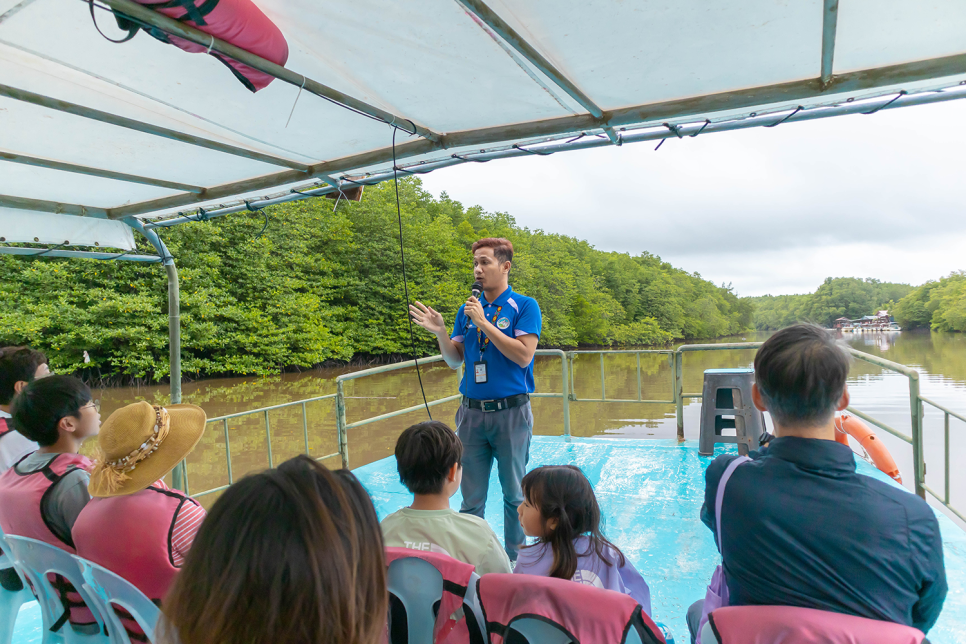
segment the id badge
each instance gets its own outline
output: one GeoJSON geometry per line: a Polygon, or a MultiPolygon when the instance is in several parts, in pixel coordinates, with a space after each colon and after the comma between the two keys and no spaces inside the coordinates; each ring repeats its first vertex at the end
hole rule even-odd
{"type": "Polygon", "coordinates": [[[478,361],[474,363],[475,384],[482,384],[487,383],[487,363],[484,361],[478,361]]]}

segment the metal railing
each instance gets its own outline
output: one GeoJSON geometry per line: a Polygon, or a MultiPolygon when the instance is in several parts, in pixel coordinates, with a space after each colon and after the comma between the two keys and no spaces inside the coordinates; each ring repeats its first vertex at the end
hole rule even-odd
{"type": "MultiPolygon", "coordinates": [[[[274,460],[272,448],[271,427],[269,412],[285,408],[300,406],[302,415],[305,454],[310,453],[309,444],[308,415],[306,407],[307,403],[336,398],[336,393],[306,399],[213,418],[207,420],[207,425],[221,423],[225,442],[225,452],[228,480],[228,484],[210,489],[191,495],[195,498],[222,491],[234,483],[234,478],[232,466],[229,425],[229,420],[264,414],[266,445],[269,468],[274,467],[274,460]]],[[[183,470],[183,490],[186,494],[190,494],[188,474],[186,465],[183,470]]],[[[339,452],[326,455],[315,459],[320,461],[337,456],[341,453],[341,448],[339,452]]]]}
{"type": "MultiPolygon", "coordinates": [[[[950,417],[952,417],[966,423],[966,417],[950,410],[939,404],[920,395],[919,397],[920,403],[925,403],[944,413],[944,492],[942,497],[923,482],[923,489],[930,494],[952,512],[961,520],[966,522],[966,516],[952,507],[950,500],[950,417]]],[[[925,476],[925,464],[923,467],[925,476]]]]}
{"type": "MultiPolygon", "coordinates": [[[[349,467],[348,441],[347,436],[349,429],[392,418],[411,412],[461,399],[461,394],[452,395],[408,407],[351,423],[347,423],[344,387],[346,381],[408,368],[415,366],[415,361],[408,361],[373,368],[353,373],[340,375],[336,378],[337,398],[336,419],[339,437],[340,452],[343,460],[343,467],[349,467]]],[[[567,357],[563,350],[536,350],[536,356],[558,356],[561,360],[562,394],[546,393],[533,393],[530,397],[559,397],[563,398],[565,436],[570,437],[569,410],[569,401],[567,397],[567,357]]],[[[441,354],[418,360],[421,365],[429,364],[443,360],[441,354]]],[[[462,368],[458,372],[462,378],[462,368]]]]}
{"type": "MultiPolygon", "coordinates": [[[[532,393],[532,398],[560,398],[562,402],[564,437],[570,441],[570,402],[662,404],[674,404],[676,408],[677,439],[684,440],[684,400],[689,399],[702,399],[702,393],[684,392],[684,354],[692,352],[738,350],[754,350],[761,346],[760,342],[682,345],[673,350],[591,350],[569,351],[542,349],[536,351],[536,357],[560,357],[561,393],[532,393]],[[607,398],[605,357],[629,354],[636,356],[637,398],[607,398]],[[641,365],[641,354],[667,355],[671,369],[672,396],[670,400],[644,398],[641,365]],[[601,398],[580,398],[576,395],[575,360],[581,356],[598,355],[601,378],[601,398]]],[[[950,500],[950,417],[966,423],[966,417],[920,395],[919,373],[914,369],[849,347],[850,354],[856,359],[902,375],[908,378],[911,434],[907,434],[851,406],[847,410],[867,422],[912,446],[915,493],[924,498],[927,493],[965,522],[964,513],[952,507],[950,500]],[[944,487],[942,495],[927,485],[923,445],[924,403],[944,414],[944,487]]],[[[345,385],[348,381],[410,368],[416,364],[412,360],[340,375],[336,379],[336,393],[209,419],[208,424],[221,423],[224,435],[228,484],[194,494],[195,498],[224,490],[234,482],[231,459],[229,420],[251,416],[263,415],[269,468],[274,466],[269,412],[290,407],[301,406],[305,453],[309,453],[309,425],[305,404],[335,398],[335,418],[338,437],[338,452],[319,457],[319,461],[340,456],[343,467],[349,468],[349,430],[424,409],[423,403],[351,422],[347,421],[345,385]]],[[[426,405],[431,407],[459,400],[462,396],[458,393],[427,401],[426,405]]],[[[418,359],[421,366],[442,361],[441,355],[418,359]]],[[[186,467],[183,478],[185,492],[189,491],[186,467]]],[[[457,381],[463,376],[460,367],[457,381]]]]}

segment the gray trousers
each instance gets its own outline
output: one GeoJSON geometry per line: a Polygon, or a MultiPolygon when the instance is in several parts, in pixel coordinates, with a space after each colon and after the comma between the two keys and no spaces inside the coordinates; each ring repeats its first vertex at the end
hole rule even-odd
{"type": "Polygon", "coordinates": [[[511,562],[517,559],[517,550],[525,543],[525,536],[517,514],[517,508],[523,501],[521,483],[529,458],[529,450],[533,424],[532,407],[528,404],[500,411],[486,412],[461,405],[456,414],[457,433],[463,445],[463,475],[461,489],[463,499],[460,511],[483,518],[486,503],[493,458],[497,460],[498,473],[503,492],[505,548],[511,562]]]}

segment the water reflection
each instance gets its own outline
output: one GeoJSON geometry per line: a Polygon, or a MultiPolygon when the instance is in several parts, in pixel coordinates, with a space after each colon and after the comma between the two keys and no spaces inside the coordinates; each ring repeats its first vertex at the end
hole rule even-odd
{"type": "MultiPolygon", "coordinates": [[[[576,436],[602,436],[648,438],[673,438],[677,430],[673,403],[593,402],[585,399],[637,399],[672,400],[672,369],[667,354],[641,354],[639,381],[635,355],[615,353],[603,357],[604,375],[601,379],[601,358],[594,354],[577,354],[572,375],[577,402],[571,402],[571,432],[576,436]]],[[[228,484],[226,433],[229,443],[233,479],[269,466],[269,453],[274,464],[306,450],[316,458],[338,453],[334,400],[327,399],[300,405],[267,412],[269,432],[266,436],[264,414],[234,419],[212,424],[188,460],[189,484],[194,492],[228,484]]],[[[896,334],[845,334],[842,340],[863,351],[917,368],[922,374],[922,394],[954,410],[966,411],[966,335],[904,332],[896,334]]],[[[233,378],[184,383],[183,401],[203,406],[210,418],[335,393],[335,377],[362,367],[323,369],[268,378],[233,378]]],[[[848,379],[855,406],[901,431],[910,432],[910,413],[907,378],[857,360],[848,379]]],[[[422,400],[414,370],[408,369],[346,382],[348,423],[419,404],[422,400]]],[[[399,432],[411,423],[427,418],[424,410],[348,430],[350,466],[357,467],[390,455],[399,432]]],[[[701,392],[704,369],[747,366],[753,362],[753,350],[725,351],[684,354],[684,392],[701,392]]],[[[943,416],[927,406],[924,427],[928,482],[934,489],[943,490],[943,416]]],[[[168,402],[167,386],[99,390],[103,417],[119,407],[139,399],[161,404],[168,402]]],[[[536,434],[559,435],[564,431],[561,398],[536,398],[533,403],[536,434]]],[[[432,400],[456,393],[457,374],[439,362],[421,367],[427,397],[432,400]]],[[[561,393],[560,358],[540,357],[534,373],[538,392],[561,393]]],[[[910,486],[912,481],[912,448],[895,437],[882,435],[910,486]]],[[[951,426],[951,447],[953,455],[966,453],[966,425],[954,420],[951,426]]],[[[966,472],[952,471],[953,504],[966,507],[966,472]]],[[[700,400],[685,406],[686,438],[697,438],[700,400]]],[[[452,424],[457,402],[432,407],[432,416],[452,424]]],[[[750,334],[720,341],[763,341],[768,334],[750,334]]],[[[329,466],[339,466],[338,456],[323,461],[329,466]]]]}

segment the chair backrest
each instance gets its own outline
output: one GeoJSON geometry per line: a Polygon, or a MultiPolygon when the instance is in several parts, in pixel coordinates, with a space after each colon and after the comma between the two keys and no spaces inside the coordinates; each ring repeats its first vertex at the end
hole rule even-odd
{"type": "Polygon", "coordinates": [[[159,608],[136,587],[125,579],[101,566],[75,556],[80,563],[87,587],[108,622],[112,641],[121,644],[130,644],[131,640],[128,636],[126,627],[114,609],[121,608],[133,618],[149,642],[155,642],[155,634],[160,614],[159,608]]]}
{"type": "Polygon", "coordinates": [[[478,587],[480,576],[474,572],[471,576],[468,584],[463,606],[466,618],[469,640],[472,644],[476,642],[483,643],[487,642],[486,627],[485,617],[483,612],[478,593],[478,587]]]}
{"type": "MultiPolygon", "coordinates": [[[[708,624],[719,644],[809,644],[820,641],[826,644],[922,644],[925,638],[922,632],[909,626],[838,613],[807,608],[780,606],[737,606],[717,609],[710,614],[708,624]]],[[[702,641],[707,644],[716,640],[705,640],[702,633],[702,641]]]]}
{"type": "MultiPolygon", "coordinates": [[[[513,621],[507,631],[514,631],[526,638],[528,644],[576,644],[574,639],[559,626],[534,618],[520,618],[513,621]]],[[[511,639],[509,633],[504,639],[511,639]]]]}
{"type": "Polygon", "coordinates": [[[10,548],[5,543],[3,532],[0,528],[0,575],[4,576],[0,580],[0,644],[11,644],[14,631],[21,607],[24,603],[34,600],[33,596],[27,588],[20,572],[16,570],[12,561],[3,551],[10,548]],[[9,572],[12,568],[13,573],[9,572]]]}
{"type": "Polygon", "coordinates": [[[664,644],[666,640],[662,631],[643,610],[639,603],[628,595],[566,580],[533,575],[507,574],[486,574],[479,581],[479,595],[487,623],[487,630],[492,644],[504,643],[508,635],[515,630],[533,643],[547,641],[557,643],[594,641],[600,644],[664,644]],[[554,626],[551,631],[531,621],[554,626]]]}
{"type": "Polygon", "coordinates": [[[437,642],[481,644],[486,641],[485,623],[477,596],[477,584],[479,577],[475,574],[473,566],[444,554],[393,547],[387,547],[386,552],[389,588],[391,594],[390,613],[390,638],[394,644],[404,641],[414,644],[437,642]],[[400,607],[405,615],[406,629],[401,628],[402,618],[400,607]]]}
{"type": "Polygon", "coordinates": [[[68,581],[91,612],[100,629],[104,632],[105,619],[100,613],[97,603],[85,587],[85,582],[79,562],[70,554],[63,550],[37,540],[18,536],[8,535],[5,539],[10,558],[23,576],[30,582],[41,608],[42,620],[45,631],[51,631],[58,623],[63,624],[64,606],[61,599],[61,595],[49,580],[48,575],[58,575],[68,581]]]}
{"type": "Polygon", "coordinates": [[[405,609],[408,637],[408,644],[433,644],[434,629],[436,618],[433,606],[442,599],[443,589],[443,576],[432,564],[419,558],[409,557],[393,561],[389,564],[387,581],[390,594],[396,597],[405,609]]]}

